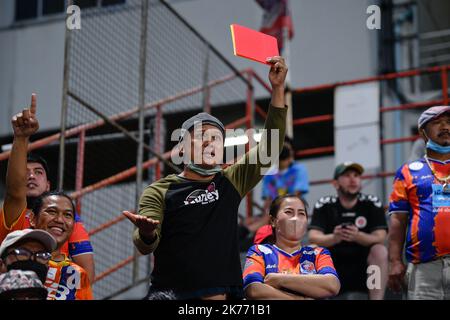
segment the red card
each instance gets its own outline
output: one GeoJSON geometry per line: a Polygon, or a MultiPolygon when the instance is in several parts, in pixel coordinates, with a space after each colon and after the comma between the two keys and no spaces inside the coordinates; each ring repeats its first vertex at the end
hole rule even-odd
{"type": "Polygon", "coordinates": [[[277,41],[275,37],[235,24],[230,25],[233,44],[234,55],[249,59],[266,64],[271,64],[266,62],[267,57],[279,56],[279,53],[277,41]]]}

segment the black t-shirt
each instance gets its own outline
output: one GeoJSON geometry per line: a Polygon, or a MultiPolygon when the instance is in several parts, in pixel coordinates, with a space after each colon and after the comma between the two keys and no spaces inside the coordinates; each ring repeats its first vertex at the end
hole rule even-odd
{"type": "MultiPolygon", "coordinates": [[[[351,223],[357,226],[361,232],[370,233],[376,230],[381,229],[388,230],[384,209],[381,202],[376,196],[370,195],[360,194],[356,204],[352,209],[347,209],[342,206],[337,196],[331,196],[323,197],[315,204],[312,219],[309,228],[319,230],[327,234],[333,233],[335,227],[344,223],[351,223]]],[[[367,262],[367,258],[370,248],[353,242],[342,241],[341,243],[329,248],[337,271],[341,280],[342,287],[341,291],[354,290],[365,290],[367,262]]]]}

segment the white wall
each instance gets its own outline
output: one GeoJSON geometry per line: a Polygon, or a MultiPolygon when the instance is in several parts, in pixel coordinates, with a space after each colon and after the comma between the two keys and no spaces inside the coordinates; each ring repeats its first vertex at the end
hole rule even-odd
{"type": "MultiPolygon", "coordinates": [[[[370,76],[376,74],[377,60],[376,41],[377,31],[366,29],[366,7],[377,1],[363,0],[342,0],[338,1],[322,0],[293,0],[291,4],[295,35],[291,42],[290,76],[294,87],[303,87],[370,76]]],[[[62,86],[64,43],[64,20],[59,21],[0,31],[0,71],[0,136],[11,133],[9,121],[12,115],[28,104],[30,93],[35,90],[38,94],[38,109],[42,129],[57,128],[59,124],[62,86]]],[[[233,22],[259,30],[262,18],[262,11],[255,1],[229,0],[194,0],[190,1],[169,1],[177,11],[239,69],[252,67],[266,80],[268,67],[233,55],[229,26],[233,22]]],[[[328,157],[317,160],[304,161],[312,180],[331,178],[334,159],[328,157]],[[331,168],[326,173],[322,168],[331,168]]],[[[10,24],[14,13],[12,0],[0,1],[0,28],[10,24]]],[[[320,196],[335,192],[331,186],[312,187],[308,200],[313,204],[320,196]]],[[[264,91],[259,90],[259,94],[266,95],[264,91]]]]}
{"type": "MultiPolygon", "coordinates": [[[[291,42],[291,52],[290,71],[293,87],[308,86],[369,76],[375,74],[377,65],[376,36],[377,31],[368,30],[366,26],[366,8],[377,1],[362,0],[290,0],[295,34],[291,42]]],[[[225,1],[217,0],[176,1],[172,5],[207,39],[227,58],[239,69],[254,68],[266,79],[267,75],[267,67],[251,61],[234,56],[232,46],[229,25],[233,23],[241,24],[250,28],[260,29],[263,11],[255,1],[229,0],[225,1]]]]}
{"type": "Polygon", "coordinates": [[[2,0],[0,3],[0,29],[7,27],[8,27],[12,24],[14,20],[15,6],[15,0],[2,0]]]}
{"type": "Polygon", "coordinates": [[[37,109],[42,130],[58,127],[60,122],[60,109],[62,97],[62,89],[64,50],[64,42],[65,22],[61,21],[43,24],[0,31],[0,113],[0,136],[12,133],[10,122],[11,116],[20,111],[29,104],[31,93],[37,92],[37,109]]]}
{"type": "MultiPolygon", "coordinates": [[[[376,31],[366,29],[366,8],[373,1],[349,0],[332,1],[328,0],[297,0],[291,2],[295,33],[291,46],[290,76],[294,87],[307,86],[368,76],[375,74],[376,68],[376,52],[375,47],[376,31]]],[[[35,90],[38,94],[38,105],[43,129],[57,128],[60,121],[60,112],[62,85],[64,42],[64,19],[54,22],[34,24],[12,29],[5,29],[12,21],[14,13],[14,0],[0,2],[0,85],[0,136],[11,133],[9,122],[10,117],[28,103],[30,93],[35,90]]],[[[262,17],[262,11],[255,1],[229,0],[195,0],[191,1],[172,2],[175,9],[239,69],[254,68],[266,80],[268,71],[266,66],[233,56],[229,25],[234,22],[259,30],[262,17]]],[[[260,88],[259,94],[267,95],[260,88]]]]}

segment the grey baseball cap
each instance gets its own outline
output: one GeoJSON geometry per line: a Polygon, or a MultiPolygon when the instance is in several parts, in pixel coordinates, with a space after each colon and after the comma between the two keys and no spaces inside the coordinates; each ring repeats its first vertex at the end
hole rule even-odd
{"type": "Polygon", "coordinates": [[[200,123],[201,125],[208,124],[212,125],[216,127],[222,132],[223,136],[225,136],[225,128],[223,124],[220,120],[213,116],[205,112],[202,112],[186,120],[182,125],[182,132],[179,139],[181,140],[184,137],[185,133],[190,131],[194,128],[195,124],[200,123]]]}
{"type": "Polygon", "coordinates": [[[7,249],[16,243],[22,240],[28,239],[29,240],[35,240],[43,244],[47,251],[51,253],[56,249],[57,243],[54,237],[49,233],[43,230],[33,229],[22,229],[24,230],[19,230],[9,233],[3,241],[0,246],[0,258],[7,249]]]}
{"type": "Polygon", "coordinates": [[[421,129],[425,124],[434,119],[447,112],[450,112],[450,106],[435,106],[428,109],[421,114],[418,120],[418,128],[421,129]]]}

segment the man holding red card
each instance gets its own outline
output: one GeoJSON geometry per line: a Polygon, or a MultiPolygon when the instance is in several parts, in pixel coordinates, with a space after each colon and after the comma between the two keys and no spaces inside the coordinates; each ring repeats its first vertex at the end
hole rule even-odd
{"type": "Polygon", "coordinates": [[[238,208],[242,199],[262,178],[263,169],[271,167],[272,163],[262,164],[262,154],[276,146],[276,159],[282,148],[285,134],[286,110],[284,94],[287,67],[283,58],[275,55],[267,60],[270,64],[269,78],[272,88],[271,102],[265,125],[265,131],[259,144],[253,148],[236,163],[223,169],[221,163],[223,158],[225,130],[222,122],[209,114],[201,113],[183,122],[179,145],[185,159],[183,172],[179,175],[173,174],[153,183],[145,189],[141,197],[138,214],[133,214],[127,211],[123,213],[137,228],[133,236],[135,245],[142,254],[154,253],[155,262],[152,274],[152,285],[148,294],[171,291],[178,299],[200,299],[221,300],[242,298],[242,277],[237,234],[238,208]]]}

